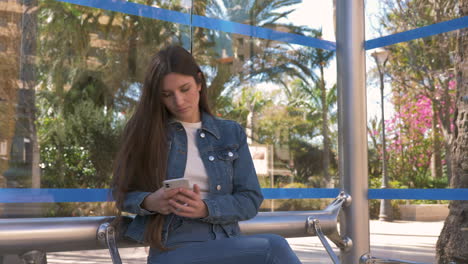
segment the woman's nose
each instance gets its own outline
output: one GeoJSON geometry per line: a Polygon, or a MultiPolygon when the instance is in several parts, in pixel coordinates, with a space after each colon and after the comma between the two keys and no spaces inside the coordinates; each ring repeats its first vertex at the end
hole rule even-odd
{"type": "Polygon", "coordinates": [[[180,94],[175,94],[174,98],[174,102],[176,105],[177,106],[181,106],[183,103],[183,96],[180,94]]]}

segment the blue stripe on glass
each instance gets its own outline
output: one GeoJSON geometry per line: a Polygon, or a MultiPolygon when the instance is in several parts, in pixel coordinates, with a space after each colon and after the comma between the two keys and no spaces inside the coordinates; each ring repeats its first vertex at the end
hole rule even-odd
{"type": "MultiPolygon", "coordinates": [[[[28,189],[12,188],[0,189],[0,203],[47,203],[70,202],[100,202],[113,201],[109,189],[28,189]]],[[[369,199],[377,199],[434,200],[468,200],[468,189],[369,189],[368,195],[369,199]]],[[[339,193],[341,189],[311,188],[264,188],[262,191],[266,199],[304,199],[335,198],[339,193]]]]}
{"type": "Polygon", "coordinates": [[[0,189],[0,203],[47,203],[70,202],[104,202],[113,200],[110,194],[110,189],[68,189],[64,188],[56,189],[31,189],[13,188],[7,189],[0,189]]]}
{"type": "Polygon", "coordinates": [[[331,188],[263,188],[262,191],[265,199],[302,199],[325,198],[336,198],[341,190],[336,188],[335,189],[331,188]]]}
{"type": "Polygon", "coordinates": [[[369,189],[368,196],[369,199],[390,199],[413,200],[468,200],[468,189],[369,189]]]}
{"type": "Polygon", "coordinates": [[[156,19],[185,25],[190,25],[190,14],[159,8],[120,0],[57,0],[63,2],[106,10],[118,12],[131,15],[156,19]]]}
{"type": "Polygon", "coordinates": [[[201,16],[195,15],[193,17],[193,26],[194,26],[231,33],[239,34],[259,38],[279,41],[294,44],[296,44],[328,50],[335,50],[336,46],[334,42],[317,39],[300,35],[277,31],[271,29],[259,27],[233,22],[201,16]]]}
{"type": "MultiPolygon", "coordinates": [[[[412,200],[468,200],[468,189],[369,189],[368,194],[368,199],[379,199],[412,200]]],[[[266,199],[288,199],[335,198],[339,193],[341,189],[309,188],[302,188],[298,189],[294,188],[264,188],[262,191],[266,199]]]]}
{"type": "Polygon", "coordinates": [[[468,27],[468,16],[463,17],[423,27],[399,33],[366,41],[365,44],[365,49],[368,50],[376,48],[381,47],[392,45],[397,43],[410,41],[415,39],[422,38],[442,33],[460,29],[468,27]]]}
{"type": "MultiPolygon", "coordinates": [[[[192,21],[192,26],[232,33],[266,39],[279,41],[328,50],[335,50],[336,47],[334,42],[283,32],[273,30],[265,28],[259,27],[202,16],[194,15],[192,21]]],[[[186,25],[190,25],[190,14],[163,9],[146,5],[118,0],[56,0],[58,1],[107,10],[133,15],[166,21],[186,25]]]]}
{"type": "MultiPolygon", "coordinates": [[[[213,18],[195,15],[191,25],[190,14],[139,4],[125,1],[117,0],[56,0],[58,1],[107,10],[138,16],[161,20],[180,24],[187,25],[237,34],[259,38],[279,41],[328,50],[335,50],[337,46],[335,42],[318,39],[274,30],[266,28],[252,26],[244,24],[213,18]]],[[[373,39],[365,41],[365,49],[368,50],[391,45],[398,43],[426,37],[442,33],[464,28],[468,26],[468,16],[463,17],[415,29],[383,37],[373,39]]]]}
{"type": "MultiPolygon", "coordinates": [[[[336,43],[309,37],[254,26],[212,18],[202,16],[194,15],[192,25],[190,21],[190,14],[129,2],[118,0],[56,0],[58,1],[107,10],[171,22],[185,25],[189,25],[231,33],[284,42],[329,50],[336,50],[336,43]]],[[[399,33],[366,41],[365,46],[366,50],[387,46],[399,43],[464,28],[468,26],[468,16],[455,19],[399,33]]]]}

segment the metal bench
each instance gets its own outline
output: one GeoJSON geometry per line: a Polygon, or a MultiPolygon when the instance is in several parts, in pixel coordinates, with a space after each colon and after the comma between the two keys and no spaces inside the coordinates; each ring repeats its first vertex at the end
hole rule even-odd
{"type": "MultiPolygon", "coordinates": [[[[20,256],[24,263],[39,264],[47,263],[46,252],[105,249],[109,250],[113,263],[121,263],[118,247],[135,247],[144,246],[128,239],[117,233],[111,223],[115,217],[65,217],[51,218],[32,218],[0,219],[0,255],[14,254],[20,256]]],[[[243,234],[273,233],[288,238],[295,237],[318,236],[323,246],[334,263],[340,263],[339,259],[328,242],[326,238],[333,242],[341,250],[346,250],[352,247],[352,242],[349,238],[341,237],[338,231],[338,216],[343,206],[348,206],[351,202],[351,197],[341,192],[338,197],[323,210],[315,211],[269,212],[261,212],[253,219],[240,222],[240,227],[243,234]]],[[[363,255],[359,263],[413,263],[399,260],[378,259],[369,255],[363,255]]],[[[123,219],[121,228],[125,229],[132,217],[128,216],[123,219]]]]}

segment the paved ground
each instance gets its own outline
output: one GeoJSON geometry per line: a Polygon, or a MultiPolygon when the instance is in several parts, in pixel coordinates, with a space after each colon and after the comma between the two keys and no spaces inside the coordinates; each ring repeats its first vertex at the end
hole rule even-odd
{"type": "MultiPolygon", "coordinates": [[[[370,234],[371,252],[373,256],[408,260],[416,262],[431,263],[435,263],[435,246],[439,234],[443,226],[443,222],[425,222],[405,221],[389,222],[371,221],[370,226],[370,234]]],[[[303,238],[289,238],[288,241],[296,253],[304,264],[332,263],[317,237],[305,237],[303,238]]],[[[76,263],[85,264],[96,264],[111,263],[110,257],[107,250],[96,250],[92,251],[85,251],[50,253],[48,255],[48,264],[54,264],[76,263]]],[[[128,248],[119,250],[123,261],[125,264],[137,264],[146,263],[147,248],[128,248]]],[[[339,252],[335,247],[335,252],[339,252]]]]}

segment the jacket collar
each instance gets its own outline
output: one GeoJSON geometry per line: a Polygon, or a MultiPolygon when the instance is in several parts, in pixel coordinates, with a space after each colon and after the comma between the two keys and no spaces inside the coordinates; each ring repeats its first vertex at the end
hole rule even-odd
{"type": "Polygon", "coordinates": [[[220,139],[220,135],[218,127],[215,121],[215,117],[207,113],[202,111],[202,117],[201,115],[202,123],[202,129],[210,133],[218,139],[220,139]]]}
{"type": "MultiPolygon", "coordinates": [[[[216,123],[215,117],[203,111],[201,113],[202,127],[201,129],[207,132],[208,132],[214,136],[218,139],[220,139],[220,135],[218,127],[216,123]]],[[[172,118],[169,122],[170,125],[177,125],[181,126],[181,125],[177,120],[173,119],[172,118]]]]}

